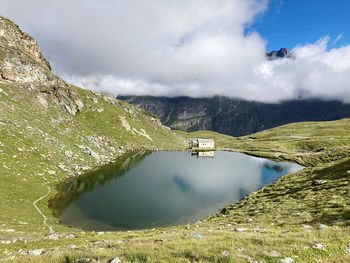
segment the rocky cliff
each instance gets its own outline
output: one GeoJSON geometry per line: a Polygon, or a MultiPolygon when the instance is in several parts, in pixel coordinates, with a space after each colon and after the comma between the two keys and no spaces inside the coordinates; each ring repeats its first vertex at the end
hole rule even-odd
{"type": "Polygon", "coordinates": [[[37,91],[37,100],[45,106],[48,100],[60,106],[71,115],[74,115],[82,109],[84,105],[78,95],[71,89],[69,84],[51,72],[51,67],[47,60],[42,55],[40,49],[36,40],[23,31],[15,24],[6,18],[0,17],[0,82],[9,85],[14,84],[24,90],[33,91],[37,91]]]}
{"type": "Polygon", "coordinates": [[[276,51],[274,51],[266,53],[266,57],[270,60],[273,60],[281,58],[292,58],[293,56],[293,54],[286,48],[281,48],[280,50],[276,51]]]}
{"type": "Polygon", "coordinates": [[[339,101],[307,100],[292,100],[274,104],[272,103],[262,103],[222,97],[204,98],[196,98],[180,97],[174,98],[142,96],[131,96],[129,97],[119,97],[119,98],[137,106],[145,109],[160,117],[162,122],[166,125],[172,128],[188,131],[205,130],[210,130],[234,136],[242,136],[293,122],[310,121],[326,121],[339,119],[350,116],[350,104],[345,104],[339,101]]]}

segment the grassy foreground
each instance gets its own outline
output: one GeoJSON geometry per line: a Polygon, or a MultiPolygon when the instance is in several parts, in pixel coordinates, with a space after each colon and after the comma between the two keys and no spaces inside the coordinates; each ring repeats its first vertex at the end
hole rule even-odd
{"type": "MultiPolygon", "coordinates": [[[[31,201],[35,200],[34,193],[38,191],[32,182],[33,190],[27,192],[27,196],[21,196],[24,187],[19,186],[7,192],[8,197],[2,194],[1,198],[10,204],[2,204],[0,239],[12,242],[0,245],[0,254],[4,262],[93,262],[108,262],[117,256],[123,262],[293,262],[350,262],[350,254],[347,250],[350,243],[350,200],[349,196],[350,160],[350,118],[338,121],[318,123],[301,123],[288,125],[240,138],[236,138],[205,131],[188,134],[177,132],[178,136],[191,136],[212,137],[216,139],[217,147],[274,159],[295,161],[307,167],[303,171],[284,176],[275,183],[249,195],[240,202],[223,209],[221,213],[189,225],[139,231],[111,232],[99,233],[82,231],[58,225],[51,212],[47,208],[47,197],[39,202],[40,207],[49,219],[50,224],[57,233],[50,235],[48,228],[44,226],[42,218],[32,206],[31,201]],[[320,224],[327,226],[318,230],[320,224]],[[16,203],[25,203],[20,207],[16,203]]],[[[34,177],[39,184],[45,182],[42,178],[34,177]]],[[[44,186],[38,196],[47,191],[44,186]]],[[[50,186],[54,186],[58,182],[53,182],[50,186]]],[[[14,174],[7,177],[13,179],[14,174]]],[[[33,161],[33,167],[38,168],[33,161]]]]}

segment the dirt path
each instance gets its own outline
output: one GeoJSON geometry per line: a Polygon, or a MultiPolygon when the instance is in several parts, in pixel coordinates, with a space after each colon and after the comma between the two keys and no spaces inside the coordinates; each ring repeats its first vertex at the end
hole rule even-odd
{"type": "MultiPolygon", "coordinates": [[[[43,218],[43,224],[49,229],[50,233],[51,234],[55,232],[51,226],[47,223],[47,219],[48,219],[42,212],[38,207],[37,204],[39,202],[48,196],[51,192],[51,191],[50,187],[46,185],[47,189],[48,187],[48,192],[46,194],[35,201],[34,200],[33,205],[38,212],[43,218]]],[[[43,186],[45,185],[44,183],[43,186]]]]}

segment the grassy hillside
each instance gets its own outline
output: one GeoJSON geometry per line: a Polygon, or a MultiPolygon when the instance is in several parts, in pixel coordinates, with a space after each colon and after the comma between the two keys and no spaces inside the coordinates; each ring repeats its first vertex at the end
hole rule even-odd
{"type": "Polygon", "coordinates": [[[191,134],[172,131],[162,125],[150,113],[104,95],[90,92],[70,85],[51,72],[49,64],[42,56],[36,42],[10,21],[0,17],[0,59],[0,262],[109,262],[117,256],[122,262],[293,262],[350,262],[349,184],[350,167],[350,119],[321,123],[301,123],[284,126],[249,136],[237,138],[204,131],[191,134]],[[249,195],[240,202],[227,207],[217,214],[190,225],[148,230],[98,233],[71,228],[60,224],[48,207],[48,200],[56,194],[55,186],[64,180],[78,175],[114,160],[130,149],[184,149],[186,145],[185,137],[214,137],[218,147],[276,159],[295,161],[306,166],[303,171],[285,176],[275,183],[249,195]],[[329,227],[317,229],[321,222],[329,227]]]}
{"type": "Polygon", "coordinates": [[[232,138],[232,137],[208,131],[200,131],[191,133],[191,136],[208,137],[216,138],[216,147],[233,149],[254,155],[276,159],[281,159],[294,161],[306,166],[310,166],[322,165],[328,162],[339,160],[343,158],[350,157],[350,119],[343,119],[338,121],[322,122],[309,122],[289,124],[243,137],[232,138]]]}
{"type": "MultiPolygon", "coordinates": [[[[54,194],[53,186],[65,178],[79,174],[96,166],[100,166],[113,160],[129,149],[183,149],[186,145],[181,137],[175,135],[168,129],[158,124],[156,120],[144,111],[110,98],[74,87],[69,88],[78,94],[84,104],[84,108],[75,116],[71,116],[55,104],[48,101],[45,106],[38,101],[37,92],[22,90],[12,85],[0,85],[2,91],[0,95],[0,157],[1,173],[0,196],[1,200],[0,209],[7,213],[0,213],[0,225],[4,223],[6,228],[14,228],[18,230],[28,229],[28,225],[22,225],[18,223],[32,214],[27,221],[33,230],[44,231],[48,230],[42,225],[42,216],[35,211],[31,202],[46,194],[48,185],[54,194]]],[[[40,202],[40,208],[48,215],[52,214],[47,207],[47,200],[51,195],[40,202]]],[[[49,222],[53,221],[58,222],[54,218],[50,218],[49,222]]]]}
{"type": "Polygon", "coordinates": [[[0,38],[1,45],[0,70],[0,161],[1,170],[0,199],[1,197],[0,209],[7,212],[0,213],[0,224],[3,228],[28,229],[39,231],[46,231],[47,227],[42,224],[43,218],[36,210],[32,202],[43,196],[50,190],[50,194],[43,199],[37,204],[48,218],[48,223],[57,223],[56,219],[52,217],[47,207],[47,200],[55,193],[53,186],[65,178],[80,174],[89,169],[108,163],[129,149],[183,149],[186,145],[184,140],[165,127],[149,113],[145,111],[101,94],[91,92],[68,84],[50,71],[50,65],[42,56],[36,41],[22,31],[12,22],[0,16],[1,33],[0,38]],[[24,221],[29,224],[19,224],[24,221]]]}
{"type": "Polygon", "coordinates": [[[298,210],[298,222],[338,222],[350,227],[350,201],[349,197],[350,165],[350,118],[337,121],[327,122],[315,122],[291,124],[243,137],[231,139],[226,136],[205,131],[198,132],[190,134],[194,136],[211,137],[216,138],[217,146],[272,159],[293,161],[306,166],[305,170],[296,174],[284,176],[281,180],[249,198],[249,202],[245,202],[231,208],[241,207],[240,211],[248,209],[249,205],[253,205],[250,209],[256,209],[255,203],[271,202],[273,205],[268,213],[262,213],[258,215],[275,217],[280,216],[283,210],[282,218],[292,214],[298,210]],[[278,214],[270,212],[278,210],[278,214]]]}
{"type": "MultiPolygon", "coordinates": [[[[27,228],[35,222],[26,225],[18,232],[20,224],[12,226],[17,232],[6,232],[7,238],[21,236],[27,242],[19,241],[13,244],[0,245],[8,260],[15,256],[19,262],[76,262],[85,258],[107,262],[117,256],[124,262],[255,262],[286,262],[290,258],[297,262],[349,262],[350,256],[347,249],[350,244],[350,210],[349,193],[350,161],[348,136],[350,127],[350,119],[324,123],[301,123],[284,126],[245,137],[236,138],[205,131],[188,134],[178,134],[182,136],[198,136],[215,138],[218,146],[230,150],[240,151],[255,155],[268,156],[275,159],[287,159],[294,160],[306,166],[303,171],[284,176],[275,183],[249,195],[240,202],[227,207],[218,214],[190,225],[140,231],[112,232],[100,233],[86,232],[59,226],[54,221],[49,221],[58,233],[41,240],[44,234],[49,235],[48,231],[27,228]],[[43,249],[42,256],[31,256],[27,254],[36,249],[43,249]],[[320,224],[325,224],[326,228],[318,229],[320,224]]],[[[35,217],[34,209],[30,214],[35,217]]]]}

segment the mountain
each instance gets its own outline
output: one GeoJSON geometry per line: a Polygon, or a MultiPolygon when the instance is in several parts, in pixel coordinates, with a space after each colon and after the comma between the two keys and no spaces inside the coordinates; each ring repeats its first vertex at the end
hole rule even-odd
{"type": "MultiPolygon", "coordinates": [[[[160,124],[159,120],[144,110],[135,107],[106,95],[89,91],[71,85],[52,72],[49,62],[44,58],[36,41],[11,21],[0,16],[0,112],[0,119],[5,135],[11,131],[13,136],[19,138],[18,142],[27,140],[24,136],[28,135],[26,126],[30,126],[31,134],[47,134],[47,141],[60,141],[57,137],[65,133],[70,134],[70,144],[74,142],[81,144],[87,136],[93,137],[90,147],[94,148],[96,152],[102,152],[112,145],[119,147],[134,148],[148,146],[152,148],[159,147],[167,147],[174,143],[182,143],[176,135],[160,124]]],[[[41,142],[41,137],[36,142],[41,142]]]]}
{"type": "Polygon", "coordinates": [[[293,57],[293,55],[290,51],[289,52],[287,48],[281,48],[280,50],[276,51],[274,51],[266,53],[266,57],[270,60],[273,60],[281,58],[289,58],[293,57]]]}
{"type": "Polygon", "coordinates": [[[324,121],[335,120],[350,116],[350,104],[346,104],[339,101],[325,101],[317,99],[307,100],[292,100],[279,103],[264,103],[235,99],[224,97],[202,98],[177,97],[173,98],[163,97],[139,96],[120,96],[118,98],[136,106],[143,108],[158,116],[161,120],[163,124],[172,128],[186,131],[209,130],[218,132],[234,136],[242,136],[293,122],[314,121],[324,121]]]}
{"type": "Polygon", "coordinates": [[[50,65],[43,56],[36,41],[8,19],[0,17],[0,179],[0,211],[0,225],[20,231],[25,231],[28,226],[15,223],[25,219],[31,230],[42,231],[53,230],[48,226],[58,222],[46,205],[50,194],[55,192],[54,187],[56,183],[69,177],[81,174],[90,169],[112,162],[119,156],[132,149],[184,149],[187,144],[183,138],[161,124],[159,120],[148,112],[111,97],[79,88],[71,85],[52,72],[50,65]],[[43,216],[36,211],[38,207],[49,219],[49,223],[43,225],[43,216]],[[35,207],[32,202],[42,196],[43,201],[35,207]]]}

